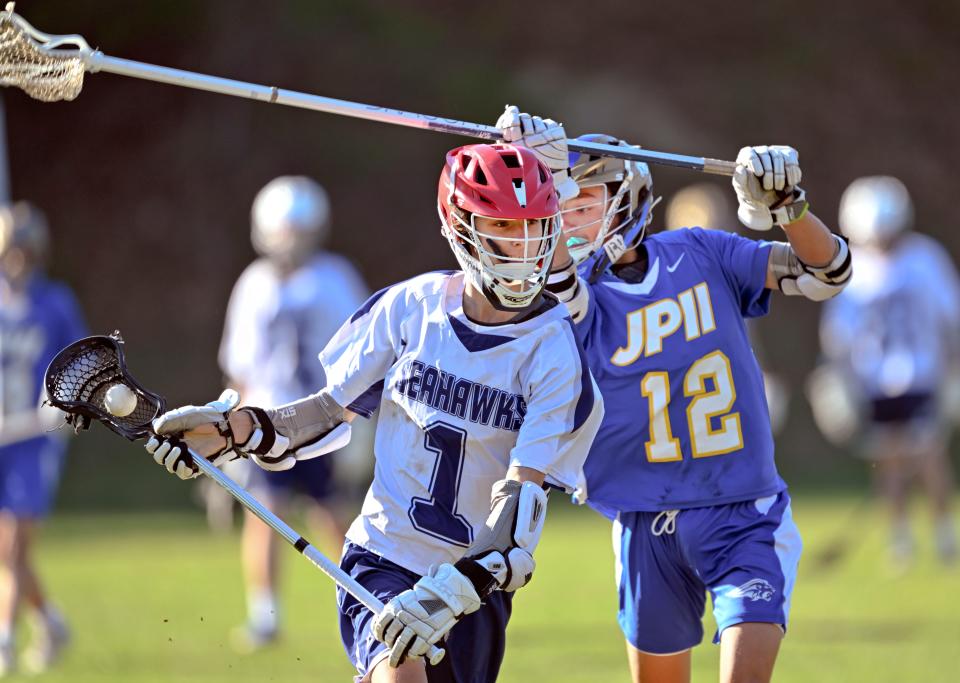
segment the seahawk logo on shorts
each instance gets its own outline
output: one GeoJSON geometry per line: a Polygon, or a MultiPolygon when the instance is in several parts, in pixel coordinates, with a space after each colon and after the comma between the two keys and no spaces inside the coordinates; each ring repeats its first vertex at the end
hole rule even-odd
{"type": "Polygon", "coordinates": [[[771,601],[776,590],[768,581],[759,578],[755,578],[737,587],[733,588],[726,593],[726,597],[737,598],[747,598],[753,601],[771,601]]]}

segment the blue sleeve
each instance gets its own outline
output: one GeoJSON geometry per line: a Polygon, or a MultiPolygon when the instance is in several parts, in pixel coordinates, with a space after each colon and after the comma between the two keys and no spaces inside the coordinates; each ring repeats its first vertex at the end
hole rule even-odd
{"type": "Polygon", "coordinates": [[[733,233],[717,230],[695,229],[691,231],[700,242],[717,261],[727,282],[739,300],[741,314],[746,318],[758,317],[768,314],[770,306],[771,290],[766,288],[766,282],[771,242],[748,239],[733,233]]]}

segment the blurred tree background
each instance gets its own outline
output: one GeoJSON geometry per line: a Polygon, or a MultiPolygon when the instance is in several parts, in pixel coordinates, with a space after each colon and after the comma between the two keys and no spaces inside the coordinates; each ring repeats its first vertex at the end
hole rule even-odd
{"type": "MultiPolygon", "coordinates": [[[[218,0],[55,2],[18,2],[17,10],[44,32],[79,34],[109,55],[401,109],[493,124],[506,102],[563,121],[570,135],[603,131],[658,150],[731,159],[746,144],[788,143],[800,150],[805,185],[814,211],[833,225],[841,192],[855,176],[883,173],[898,175],[914,194],[918,229],[943,241],[956,256],[960,241],[952,227],[960,114],[955,65],[960,63],[960,4],[931,0],[903,3],[873,0],[745,3],[705,2],[472,3],[353,0],[278,0],[270,3],[218,0]]],[[[229,288],[253,255],[249,240],[249,209],[255,192],[273,176],[292,173],[312,175],[329,189],[335,205],[332,247],[356,261],[374,290],[422,271],[455,266],[436,219],[436,180],[445,150],[466,140],[101,74],[90,76],[75,103],[42,104],[17,91],[5,90],[13,196],[33,201],[49,212],[55,239],[52,273],[76,287],[93,332],[123,331],[133,371],[146,385],[166,394],[171,404],[210,401],[221,388],[216,356],[229,288]]],[[[187,490],[157,475],[145,454],[98,429],[75,442],[63,505],[92,507],[125,505],[158,506],[180,503],[187,490]],[[108,461],[116,468],[109,479],[91,474],[108,461]]],[[[816,360],[816,305],[781,298],[761,330],[767,362],[798,390],[816,360]]],[[[798,393],[777,455],[787,478],[827,481],[861,469],[829,448],[819,436],[798,393]]],[[[656,190],[664,195],[704,178],[691,172],[653,167],[656,190]]]]}

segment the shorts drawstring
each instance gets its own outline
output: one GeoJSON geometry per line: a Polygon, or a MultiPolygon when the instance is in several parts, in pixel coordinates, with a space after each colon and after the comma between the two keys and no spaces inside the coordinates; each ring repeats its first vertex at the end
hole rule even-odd
{"type": "Polygon", "coordinates": [[[676,529],[676,518],[681,510],[667,510],[659,512],[651,524],[651,533],[655,536],[660,536],[664,534],[673,535],[676,529]]]}

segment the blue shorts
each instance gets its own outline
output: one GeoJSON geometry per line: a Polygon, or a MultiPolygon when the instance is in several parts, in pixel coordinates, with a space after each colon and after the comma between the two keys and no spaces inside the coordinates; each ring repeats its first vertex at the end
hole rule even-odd
{"type": "Polygon", "coordinates": [[[278,472],[268,471],[256,466],[250,468],[248,487],[252,492],[264,491],[266,495],[299,493],[321,503],[329,498],[333,489],[333,461],[330,454],[299,462],[292,469],[278,472]]]}
{"type": "MultiPolygon", "coordinates": [[[[512,609],[512,594],[496,591],[487,597],[478,611],[464,617],[453,627],[442,645],[446,648],[446,657],[436,666],[425,666],[429,683],[491,683],[496,680],[505,650],[505,631],[512,609]]],[[[385,603],[400,593],[412,587],[422,577],[349,541],[345,545],[340,565],[346,572],[385,603]]],[[[355,681],[361,681],[387,653],[386,646],[375,639],[372,633],[372,613],[338,586],[337,595],[340,618],[341,640],[348,656],[358,671],[355,681]]]]}
{"type": "Polygon", "coordinates": [[[42,518],[48,515],[53,502],[64,460],[66,445],[62,438],[44,437],[0,448],[0,508],[18,518],[42,518]]]}
{"type": "Polygon", "coordinates": [[[792,518],[789,495],[785,492],[757,500],[680,511],[671,525],[668,513],[646,512],[620,513],[613,530],[613,542],[617,560],[617,581],[619,593],[619,623],[629,643],[640,651],[653,654],[670,654],[687,650],[701,642],[707,590],[711,595],[718,629],[714,637],[715,644],[726,627],[745,622],[776,623],[785,630],[802,545],[799,532],[792,518]]]}

